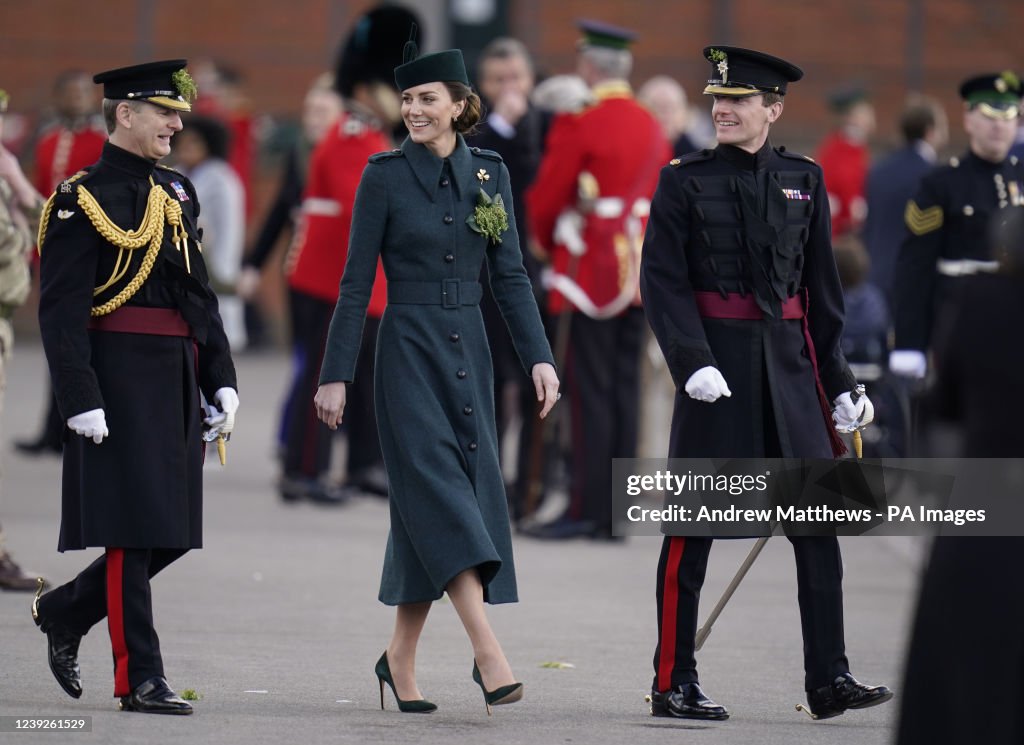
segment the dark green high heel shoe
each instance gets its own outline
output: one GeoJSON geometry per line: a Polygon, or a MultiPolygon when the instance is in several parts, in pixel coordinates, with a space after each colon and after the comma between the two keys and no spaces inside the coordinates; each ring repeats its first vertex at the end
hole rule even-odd
{"type": "Polygon", "coordinates": [[[524,691],[524,685],[519,682],[500,687],[492,691],[487,691],[484,684],[475,659],[472,674],[473,680],[478,684],[483,693],[488,716],[491,715],[491,706],[510,704],[516,702],[522,699],[524,691]]]}
{"type": "Polygon", "coordinates": [[[424,699],[404,701],[398,697],[389,666],[386,649],[374,667],[380,686],[380,693],[381,709],[384,710],[384,686],[386,682],[391,688],[400,712],[411,713],[429,713],[438,709],[435,704],[424,699]]]}

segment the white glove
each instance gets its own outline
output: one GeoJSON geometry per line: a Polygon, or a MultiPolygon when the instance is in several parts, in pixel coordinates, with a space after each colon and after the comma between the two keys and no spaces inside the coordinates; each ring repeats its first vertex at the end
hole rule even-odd
{"type": "Polygon", "coordinates": [[[261,282],[261,274],[259,270],[250,266],[243,266],[236,281],[236,294],[245,300],[252,300],[256,294],[261,282]]]}
{"type": "Polygon", "coordinates": [[[724,378],[716,367],[706,366],[693,373],[685,384],[685,391],[690,397],[703,402],[713,402],[722,396],[731,397],[731,392],[724,378]]]}
{"type": "Polygon", "coordinates": [[[216,429],[220,434],[229,435],[233,430],[235,414],[239,406],[239,400],[236,390],[230,387],[224,387],[217,390],[214,395],[214,401],[220,408],[219,412],[211,405],[214,413],[204,419],[204,423],[211,429],[216,429]]]}
{"type": "Polygon", "coordinates": [[[889,362],[889,367],[894,374],[919,380],[924,378],[927,370],[927,359],[923,352],[916,350],[894,350],[890,353],[889,362]]]}
{"type": "Polygon", "coordinates": [[[104,410],[100,408],[91,410],[74,415],[67,420],[67,426],[80,436],[91,438],[95,444],[99,444],[110,434],[106,424],[104,410]]]}
{"type": "Polygon", "coordinates": [[[851,392],[845,392],[836,397],[834,402],[833,419],[838,432],[849,433],[866,425],[874,420],[874,407],[866,395],[862,395],[853,403],[851,392]]]}

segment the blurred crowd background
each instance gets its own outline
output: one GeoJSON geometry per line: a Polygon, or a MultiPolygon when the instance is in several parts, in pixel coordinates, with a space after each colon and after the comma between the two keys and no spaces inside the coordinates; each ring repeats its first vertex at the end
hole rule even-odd
{"type": "MultiPolygon", "coordinates": [[[[769,4],[746,0],[644,0],[637,2],[606,0],[416,0],[405,3],[423,19],[425,50],[462,47],[471,71],[481,50],[497,36],[521,39],[533,57],[538,79],[575,70],[576,18],[589,16],[636,30],[634,87],[660,74],[677,80],[688,94],[696,145],[709,145],[708,103],[699,95],[708,71],[699,50],[708,43],[730,43],[777,53],[800,64],[807,73],[796,94],[786,100],[786,115],[773,129],[772,140],[809,154],[836,122],[828,101],[838,88],[865,90],[875,109],[876,127],[866,143],[875,157],[902,145],[898,119],[908,93],[917,92],[932,96],[952,115],[961,109],[955,87],[969,73],[1018,67],[1020,29],[1024,27],[1024,5],[1010,0],[976,3],[969,0],[823,1],[786,0],[769,4]]],[[[369,1],[309,0],[210,3],[190,0],[171,3],[152,0],[24,3],[5,0],[0,3],[0,86],[11,95],[3,142],[32,174],[35,144],[59,114],[55,86],[71,69],[92,72],[144,60],[187,56],[201,93],[199,110],[226,118],[234,135],[231,158],[246,194],[246,251],[274,199],[285,155],[300,136],[304,95],[319,75],[333,68],[336,52],[357,18],[375,4],[369,1]]],[[[266,326],[259,328],[251,344],[283,343],[287,334],[282,278],[265,276],[257,298],[266,326]]],[[[947,151],[962,151],[966,138],[954,121],[947,151]]],[[[31,302],[19,317],[33,319],[31,302]]],[[[98,108],[98,100],[80,103],[98,108]]]]}
{"type": "MultiPolygon", "coordinates": [[[[529,101],[549,117],[576,107],[571,85],[544,87],[544,81],[576,72],[579,18],[594,18],[636,31],[630,80],[638,100],[653,112],[677,155],[715,144],[708,98],[701,95],[709,70],[700,50],[707,44],[735,44],[784,56],[804,68],[805,77],[786,100],[785,116],[772,128],[771,142],[817,157],[824,169],[832,206],[837,261],[848,293],[848,354],[862,379],[876,382],[885,370],[891,275],[907,194],[889,194],[884,187],[903,169],[888,156],[908,147],[926,150],[930,164],[966,150],[957,86],[971,74],[1021,68],[1019,34],[1024,25],[1024,4],[1007,0],[783,1],[767,4],[750,0],[613,2],[609,0],[421,0],[403,3],[420,17],[422,50],[460,47],[488,109],[515,123],[529,101]],[[481,80],[483,55],[499,37],[517,40],[497,50],[494,81],[481,80]],[[869,210],[873,174],[878,192],[875,206],[869,210]]],[[[324,0],[168,3],[155,0],[19,3],[0,1],[0,85],[9,98],[2,134],[4,147],[16,156],[38,192],[46,197],[62,179],[96,159],[105,136],[99,115],[100,91],[90,80],[93,72],[147,60],[186,57],[201,94],[169,161],[195,181],[206,217],[204,241],[229,335],[236,352],[285,354],[302,329],[289,300],[289,249],[301,242],[304,175],[312,149],[343,113],[333,78],[342,45],[352,36],[356,21],[377,3],[324,0]]],[[[646,352],[638,455],[653,457],[665,454],[673,388],[652,343],[646,352]]],[[[886,414],[870,432],[868,455],[905,455],[909,413],[904,393],[892,393],[886,414]]],[[[515,194],[522,194],[544,154],[543,133],[527,153],[502,153],[524,169],[515,194]]],[[[523,480],[527,466],[502,421],[498,425],[509,445],[506,470],[510,484],[523,480]]],[[[37,333],[35,295],[15,315],[14,324],[23,341],[37,333]]],[[[514,392],[498,391],[499,417],[521,411],[514,392]]],[[[63,429],[51,406],[51,423],[40,438],[21,445],[46,450],[46,433],[63,429]]],[[[13,435],[30,434],[29,422],[8,426],[13,435]]],[[[372,477],[364,486],[384,492],[387,485],[372,477]]],[[[525,205],[517,199],[516,212],[523,229],[525,205]]],[[[277,437],[285,461],[286,425],[277,437]]],[[[287,396],[281,421],[286,421],[294,392],[287,396]]],[[[495,353],[500,388],[504,363],[495,353]]]]}

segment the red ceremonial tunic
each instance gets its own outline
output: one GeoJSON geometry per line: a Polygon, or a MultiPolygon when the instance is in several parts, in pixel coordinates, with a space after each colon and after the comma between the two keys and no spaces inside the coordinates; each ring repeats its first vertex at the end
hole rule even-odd
{"type": "Polygon", "coordinates": [[[866,217],[865,187],[869,161],[869,153],[866,144],[849,140],[840,130],[831,134],[822,142],[815,157],[823,172],[831,210],[832,232],[834,238],[858,229],[866,217]]]}
{"type": "MultiPolygon", "coordinates": [[[[552,123],[540,169],[526,197],[531,235],[549,253],[553,272],[573,280],[592,305],[607,307],[625,291],[624,283],[637,284],[639,247],[649,204],[656,187],[660,170],[672,156],[671,147],[653,116],[633,99],[629,86],[620,80],[594,86],[595,103],[579,113],[561,115],[552,123]],[[555,237],[556,224],[563,211],[578,208],[578,176],[586,170],[595,178],[602,208],[583,214],[582,239],[586,247],[575,268],[566,245],[555,237]],[[627,225],[631,214],[639,221],[639,229],[627,225]]],[[[556,314],[565,307],[566,298],[554,288],[549,294],[549,310],[556,314]]],[[[570,306],[583,310],[576,302],[569,300],[570,306]]]]}
{"type": "MultiPolygon", "coordinates": [[[[302,210],[302,217],[289,264],[289,286],[301,292],[334,304],[338,300],[340,283],[348,253],[349,234],[356,191],[370,155],[389,149],[391,143],[382,132],[354,115],[346,113],[316,147],[311,157],[302,210]]],[[[386,305],[386,287],[382,269],[378,262],[377,275],[368,309],[369,316],[380,317],[386,305]]]]}
{"type": "Polygon", "coordinates": [[[33,184],[37,191],[45,197],[53,193],[57,185],[79,171],[99,160],[107,136],[103,131],[87,125],[75,131],[59,124],[47,130],[38,140],[35,150],[35,170],[33,184]]]}

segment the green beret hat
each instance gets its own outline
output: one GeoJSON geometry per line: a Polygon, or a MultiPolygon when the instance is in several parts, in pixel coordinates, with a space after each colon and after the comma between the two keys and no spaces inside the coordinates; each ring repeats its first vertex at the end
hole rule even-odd
{"type": "Polygon", "coordinates": [[[395,81],[400,90],[404,90],[431,82],[459,82],[469,86],[469,81],[461,50],[457,49],[452,49],[421,56],[396,67],[394,71],[395,81]]]}

